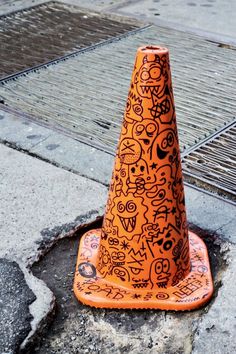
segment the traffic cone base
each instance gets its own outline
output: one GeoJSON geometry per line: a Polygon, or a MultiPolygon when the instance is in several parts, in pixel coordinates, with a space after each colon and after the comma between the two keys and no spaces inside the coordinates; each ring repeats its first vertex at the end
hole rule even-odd
{"type": "MultiPolygon", "coordinates": [[[[175,277],[172,282],[172,286],[166,287],[164,282],[156,283],[154,289],[150,289],[150,279],[140,283],[131,282],[132,287],[121,286],[121,284],[105,279],[99,272],[96,265],[99,264],[99,256],[100,242],[102,238],[102,229],[96,229],[88,232],[81,238],[76,268],[74,286],[74,292],[77,298],[84,304],[99,308],[126,308],[143,309],[147,308],[151,309],[172,310],[190,310],[201,307],[211,298],[213,291],[213,287],[207,250],[203,241],[195,234],[189,231],[189,253],[191,265],[190,272],[185,277],[177,272],[175,277]]],[[[110,268],[110,273],[114,272],[116,265],[115,262],[110,268]]],[[[120,277],[122,284],[122,273],[120,277]]]]}

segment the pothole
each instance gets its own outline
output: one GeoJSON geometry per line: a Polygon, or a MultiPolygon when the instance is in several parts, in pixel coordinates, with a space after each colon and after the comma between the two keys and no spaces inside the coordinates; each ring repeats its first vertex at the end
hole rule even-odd
{"type": "MultiPolygon", "coordinates": [[[[189,312],[167,312],[155,310],[112,310],[91,308],[80,304],[74,296],[72,288],[79,241],[80,237],[84,230],[72,237],[60,240],[41,261],[34,265],[32,270],[35,276],[43,280],[56,296],[57,304],[55,318],[41,338],[34,349],[31,348],[30,353],[34,354],[71,353],[138,353],[142,352],[149,353],[159,352],[164,353],[187,353],[191,353],[192,338],[198,322],[202,314],[207,312],[214,301],[221,282],[222,275],[226,267],[224,256],[221,251],[222,242],[218,238],[195,227],[191,226],[192,230],[198,232],[207,244],[215,288],[214,296],[210,303],[202,309],[189,312]]],[[[100,220],[95,227],[100,227],[100,220]]]]}

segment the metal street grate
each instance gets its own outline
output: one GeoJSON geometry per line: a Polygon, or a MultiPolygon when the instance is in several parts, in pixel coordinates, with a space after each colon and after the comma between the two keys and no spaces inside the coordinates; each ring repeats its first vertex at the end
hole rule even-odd
{"type": "Polygon", "coordinates": [[[171,56],[172,70],[181,150],[185,151],[233,120],[236,107],[236,72],[235,68],[236,58],[236,52],[230,49],[220,48],[215,44],[202,39],[196,36],[168,29],[153,27],[140,31],[121,40],[98,47],[94,50],[81,53],[64,61],[39,69],[3,82],[0,88],[0,94],[6,104],[31,116],[43,124],[50,125],[71,135],[77,139],[107,152],[114,153],[117,140],[119,135],[136,49],[140,45],[155,43],[169,47],[171,56]]]}
{"type": "Polygon", "coordinates": [[[76,7],[54,2],[49,2],[31,8],[0,17],[0,41],[1,45],[0,58],[0,78],[2,78],[31,67],[34,67],[83,48],[123,34],[138,27],[130,23],[120,22],[95,13],[81,11],[76,7]]]}
{"type": "Polygon", "coordinates": [[[195,149],[183,158],[182,164],[186,181],[196,184],[197,186],[207,188],[214,192],[221,190],[221,194],[231,197],[236,203],[236,156],[235,152],[236,138],[236,121],[229,125],[230,126],[202,145],[195,149]]]}

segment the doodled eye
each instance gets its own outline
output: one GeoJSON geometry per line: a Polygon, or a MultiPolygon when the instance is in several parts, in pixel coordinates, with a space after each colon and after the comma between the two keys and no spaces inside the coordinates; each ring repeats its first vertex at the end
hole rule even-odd
{"type": "Polygon", "coordinates": [[[140,76],[142,80],[146,81],[147,80],[150,78],[149,72],[145,71],[143,71],[140,76]]]}
{"type": "Polygon", "coordinates": [[[144,166],[141,166],[140,169],[141,172],[144,172],[145,168],[144,166]]]}
{"type": "Polygon", "coordinates": [[[165,140],[164,138],[161,144],[161,147],[164,149],[166,149],[168,145],[168,141],[166,137],[165,140]]]}
{"type": "Polygon", "coordinates": [[[108,241],[109,245],[110,245],[113,246],[111,245],[117,246],[119,244],[119,240],[116,238],[109,237],[108,241]]]}
{"type": "Polygon", "coordinates": [[[166,274],[169,270],[169,263],[168,259],[165,259],[163,262],[163,270],[166,274]]]}
{"type": "Polygon", "coordinates": [[[157,66],[155,66],[151,68],[150,71],[150,75],[152,79],[157,79],[159,78],[161,74],[161,69],[157,66]]]}
{"type": "Polygon", "coordinates": [[[167,250],[171,249],[173,242],[170,240],[166,241],[163,245],[163,249],[166,251],[169,251],[167,250]]]}
{"type": "Polygon", "coordinates": [[[114,272],[117,276],[124,277],[126,273],[124,273],[126,272],[118,269],[115,269],[114,272]]]}
{"type": "Polygon", "coordinates": [[[117,210],[121,213],[123,213],[125,210],[125,205],[121,202],[119,202],[117,206],[117,210]]]}
{"type": "Polygon", "coordinates": [[[165,197],[166,193],[164,189],[161,189],[158,193],[157,197],[158,197],[159,200],[161,200],[165,197]]]}
{"type": "Polygon", "coordinates": [[[135,173],[135,167],[132,167],[131,170],[132,173],[135,173]]]}
{"type": "Polygon", "coordinates": [[[135,203],[132,201],[128,201],[126,204],[126,208],[127,212],[132,212],[136,211],[137,208],[135,203]]]}
{"type": "Polygon", "coordinates": [[[141,115],[143,111],[143,109],[141,105],[137,104],[135,104],[134,106],[133,104],[133,108],[134,112],[138,115],[141,115]]]}
{"type": "Polygon", "coordinates": [[[107,255],[105,255],[104,254],[103,259],[104,264],[107,264],[109,261],[109,259],[107,255]]]}
{"type": "Polygon", "coordinates": [[[159,261],[158,261],[155,266],[155,270],[156,274],[160,274],[162,271],[163,266],[161,262],[159,261]]]}
{"type": "Polygon", "coordinates": [[[129,267],[131,272],[135,275],[141,274],[139,273],[144,269],[142,269],[135,267],[129,267]]]}
{"type": "Polygon", "coordinates": [[[118,252],[117,255],[118,260],[122,261],[123,260],[125,259],[125,254],[122,252],[118,252]]]}
{"type": "Polygon", "coordinates": [[[138,126],[137,124],[136,130],[136,134],[139,135],[143,132],[144,128],[144,125],[143,124],[139,124],[138,126]]]}
{"type": "Polygon", "coordinates": [[[126,105],[126,112],[129,112],[131,108],[131,102],[129,98],[128,99],[126,105]]]}
{"type": "Polygon", "coordinates": [[[113,260],[117,260],[118,258],[118,253],[116,252],[112,252],[111,256],[113,260]]]}
{"type": "Polygon", "coordinates": [[[167,139],[168,143],[168,147],[169,145],[171,147],[174,143],[174,138],[173,133],[168,133],[167,139]]]}
{"type": "Polygon", "coordinates": [[[151,123],[147,125],[146,130],[148,136],[153,136],[154,131],[155,133],[156,127],[153,123],[151,123]]]}

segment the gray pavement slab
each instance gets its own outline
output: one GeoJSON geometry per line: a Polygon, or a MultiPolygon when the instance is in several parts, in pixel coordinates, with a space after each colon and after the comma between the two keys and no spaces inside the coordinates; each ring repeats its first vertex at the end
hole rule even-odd
{"type": "Polygon", "coordinates": [[[6,141],[12,143],[19,148],[28,150],[32,148],[39,143],[47,138],[51,134],[51,130],[47,129],[36,124],[32,123],[25,119],[21,115],[20,117],[12,113],[10,113],[0,110],[0,123],[1,129],[0,136],[1,140],[6,141]]]}
{"type": "Polygon", "coordinates": [[[65,168],[76,172],[89,178],[100,182],[109,185],[114,158],[113,156],[86,144],[80,142],[56,132],[53,132],[47,139],[42,141],[30,150],[30,152],[55,163],[65,168]]]}
{"type": "MultiPolygon", "coordinates": [[[[141,18],[147,21],[151,21],[157,23],[164,21],[172,26],[176,25],[185,26],[203,31],[208,31],[220,35],[223,40],[223,36],[235,37],[236,27],[234,19],[234,15],[236,12],[236,4],[234,0],[220,1],[222,0],[175,0],[174,4],[171,0],[112,0],[94,0],[90,1],[82,0],[58,0],[61,2],[69,4],[76,5],[94,10],[104,11],[109,10],[116,13],[119,11],[121,14],[141,18]]],[[[0,5],[0,14],[8,13],[45,2],[45,0],[3,0],[0,5]]]]}
{"type": "MultiPolygon", "coordinates": [[[[53,295],[43,282],[32,276],[26,268],[40,257],[57,239],[71,234],[80,227],[89,223],[102,215],[107,192],[106,187],[90,180],[61,169],[0,144],[0,193],[1,197],[0,216],[0,234],[1,242],[0,257],[8,258],[19,263],[23,271],[28,285],[37,298],[30,306],[30,313],[33,317],[22,318],[23,324],[17,324],[19,331],[14,334],[7,345],[12,348],[22,342],[21,346],[26,346],[45,323],[47,317],[53,309],[55,300],[53,295]]],[[[18,293],[6,288],[6,294],[12,295],[12,300],[9,305],[20,321],[21,317],[17,307],[18,293]]],[[[22,299],[22,303],[28,306],[28,298],[27,293],[22,299]]],[[[14,282],[14,276],[13,272],[8,272],[9,279],[14,282]]],[[[0,281],[4,282],[5,273],[0,273],[0,281]]],[[[3,300],[3,306],[7,306],[6,296],[3,300]]]]}
{"type": "Polygon", "coordinates": [[[236,207],[230,203],[224,200],[200,190],[198,190],[188,185],[185,185],[185,193],[187,213],[188,222],[199,227],[199,228],[210,231],[210,233],[220,235],[224,239],[236,244],[236,207]]]}
{"type": "Polygon", "coordinates": [[[236,11],[236,2],[233,0],[224,1],[218,0],[175,0],[174,2],[170,0],[143,0],[139,1],[128,1],[123,6],[119,6],[119,12],[124,15],[137,17],[147,21],[151,21],[157,24],[163,23],[162,20],[171,25],[178,24],[183,28],[186,26],[200,30],[204,33],[206,31],[218,34],[221,36],[228,36],[236,39],[235,35],[236,31],[235,15],[236,11]]]}
{"type": "Polygon", "coordinates": [[[31,329],[30,323],[32,316],[30,313],[29,306],[35,299],[35,295],[29,287],[24,277],[24,274],[17,263],[13,261],[11,261],[1,258],[0,261],[0,353],[17,353],[21,343],[27,336],[31,329]]]}
{"type": "Polygon", "coordinates": [[[193,343],[193,349],[192,354],[212,353],[217,354],[231,354],[236,352],[236,342],[235,338],[236,322],[236,300],[235,302],[236,294],[236,285],[234,281],[236,269],[236,249],[235,245],[231,245],[227,254],[227,262],[229,265],[227,271],[223,274],[222,281],[222,285],[219,290],[216,298],[209,311],[202,316],[197,328],[193,343]]]}
{"type": "MultiPolygon", "coordinates": [[[[125,3],[125,1],[119,0],[94,0],[90,1],[84,0],[56,0],[59,2],[65,3],[67,4],[76,5],[94,10],[102,10],[109,7],[120,4],[125,3]]],[[[13,12],[13,11],[17,11],[33,6],[46,2],[45,0],[3,0],[0,4],[0,15],[1,15],[13,12]]]]}
{"type": "Polygon", "coordinates": [[[80,175],[98,181],[103,184],[109,184],[114,159],[112,155],[105,153],[90,146],[54,130],[42,126],[32,121],[22,114],[0,109],[0,141],[5,142],[14,147],[28,152],[50,162],[67,170],[71,170],[80,175]]]}
{"type": "Polygon", "coordinates": [[[68,232],[81,225],[80,216],[84,217],[83,221],[84,225],[102,214],[107,191],[105,187],[82,177],[78,176],[36,159],[2,145],[0,145],[1,184],[0,182],[1,205],[0,210],[1,226],[0,230],[1,244],[0,256],[19,258],[27,264],[38,258],[40,243],[47,239],[47,242],[52,242],[63,233],[63,226],[68,232]],[[62,230],[49,233],[49,237],[41,231],[53,229],[57,226],[60,226],[62,230]]]}

